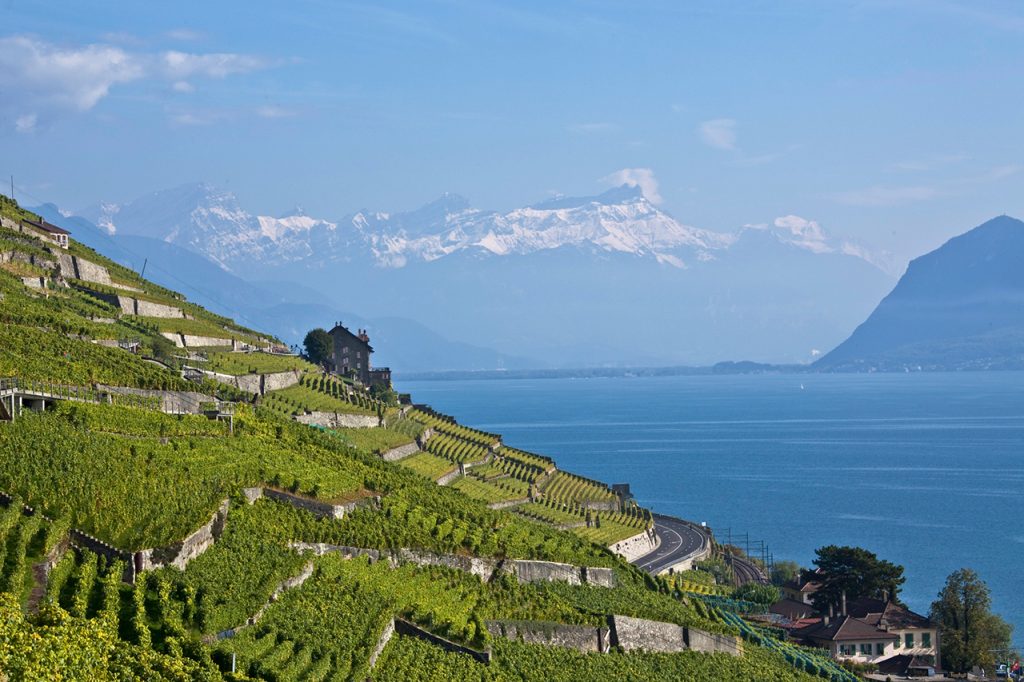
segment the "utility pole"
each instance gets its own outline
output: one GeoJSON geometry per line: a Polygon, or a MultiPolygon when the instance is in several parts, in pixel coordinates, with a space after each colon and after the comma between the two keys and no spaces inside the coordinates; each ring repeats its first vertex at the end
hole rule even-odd
{"type": "Polygon", "coordinates": [[[145,272],[146,267],[148,264],[148,258],[147,256],[144,260],[144,264],[142,269],[140,273],[140,277],[143,277],[145,272]]]}

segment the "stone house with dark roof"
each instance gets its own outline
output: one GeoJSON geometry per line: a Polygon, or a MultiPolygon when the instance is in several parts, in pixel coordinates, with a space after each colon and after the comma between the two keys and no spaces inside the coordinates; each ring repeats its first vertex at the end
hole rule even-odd
{"type": "Polygon", "coordinates": [[[365,329],[360,329],[354,334],[339,322],[329,332],[333,342],[332,365],[335,373],[344,376],[351,376],[367,387],[371,382],[371,375],[370,356],[374,352],[365,329]]]}

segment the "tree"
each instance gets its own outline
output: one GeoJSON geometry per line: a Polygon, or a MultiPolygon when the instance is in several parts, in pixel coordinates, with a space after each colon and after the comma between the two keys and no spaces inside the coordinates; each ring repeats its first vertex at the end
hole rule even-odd
{"type": "Polygon", "coordinates": [[[812,562],[820,569],[820,573],[806,573],[805,577],[820,582],[821,586],[812,598],[815,608],[824,613],[830,605],[839,607],[843,594],[848,599],[867,598],[882,598],[886,592],[891,600],[896,601],[900,586],[905,582],[903,567],[879,558],[873,553],[863,548],[831,545],[816,549],[817,558],[812,562]]]}
{"type": "Polygon", "coordinates": [[[751,582],[736,588],[732,593],[732,598],[767,605],[775,604],[781,597],[780,589],[772,585],[767,585],[751,582]]]}
{"type": "Polygon", "coordinates": [[[994,650],[1010,648],[1012,626],[997,615],[990,612],[991,600],[989,589],[973,570],[964,568],[949,575],[944,587],[938,594],[938,598],[931,606],[930,617],[939,627],[942,664],[947,670],[963,673],[968,671],[975,665],[990,669],[998,662],[994,650]]]}
{"type": "Polygon", "coordinates": [[[771,572],[771,580],[774,585],[780,586],[798,577],[802,570],[798,563],[791,561],[780,561],[773,564],[771,572]]]}
{"type": "Polygon", "coordinates": [[[333,350],[333,340],[329,333],[322,328],[316,328],[307,333],[304,339],[305,358],[310,362],[319,365],[323,365],[330,360],[333,350]]]}

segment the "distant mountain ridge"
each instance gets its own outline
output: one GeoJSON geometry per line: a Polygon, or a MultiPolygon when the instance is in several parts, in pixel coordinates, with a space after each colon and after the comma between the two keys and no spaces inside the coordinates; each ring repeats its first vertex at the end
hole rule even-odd
{"type": "MultiPolygon", "coordinates": [[[[369,257],[379,266],[397,268],[415,261],[433,261],[460,252],[499,256],[522,255],[568,247],[635,255],[682,268],[691,261],[712,259],[741,239],[750,226],[734,233],[721,233],[685,225],[651,203],[637,186],[621,185],[596,196],[556,198],[506,212],[478,210],[460,195],[448,193],[416,210],[396,213],[363,211],[335,220],[311,217],[300,211],[277,217],[253,215],[242,208],[234,194],[205,183],[195,183],[155,192],[125,204],[99,203],[75,212],[113,234],[118,232],[157,238],[196,250],[231,269],[257,262],[278,264],[313,258],[323,263],[350,261],[354,256],[369,257]]],[[[846,241],[833,239],[817,227],[796,229],[782,218],[773,225],[755,228],[769,231],[781,242],[818,253],[835,252],[871,261],[868,250],[846,241]]]]}
{"type": "Polygon", "coordinates": [[[1024,368],[1024,222],[1004,215],[993,219],[947,242],[939,248],[912,261],[897,285],[850,337],[816,363],[815,368],[831,370],[954,370],[1024,368]]]}
{"type": "MultiPolygon", "coordinates": [[[[98,203],[77,213],[119,238],[130,236],[162,241],[197,253],[247,281],[291,282],[321,294],[326,304],[366,319],[404,318],[438,330],[453,341],[496,351],[492,358],[534,358],[539,368],[703,365],[738,356],[764,362],[806,362],[839,342],[893,283],[875,252],[851,240],[835,237],[815,222],[792,214],[725,233],[686,225],[651,202],[637,186],[623,185],[589,197],[558,197],[507,211],[481,211],[460,195],[449,193],[414,211],[392,212],[364,210],[339,219],[312,216],[298,209],[276,218],[247,211],[233,194],[208,184],[196,183],[152,193],[124,204],[98,203]]],[[[298,325],[291,317],[298,311],[281,305],[266,326],[287,337],[298,325]]]]}

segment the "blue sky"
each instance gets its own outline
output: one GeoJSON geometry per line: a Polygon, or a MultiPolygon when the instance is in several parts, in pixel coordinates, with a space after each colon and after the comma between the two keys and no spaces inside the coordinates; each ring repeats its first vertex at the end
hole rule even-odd
{"type": "Polygon", "coordinates": [[[1017,2],[961,2],[952,0],[829,2],[517,2],[458,1],[401,3],[287,2],[78,3],[10,0],[0,6],[0,173],[11,174],[29,198],[76,208],[101,200],[123,201],[156,189],[201,179],[230,188],[250,211],[277,215],[300,203],[310,214],[333,219],[360,208],[398,210],[416,207],[447,191],[463,194],[480,208],[506,209],[541,200],[553,193],[594,194],[618,179],[640,182],[663,207],[688,225],[724,231],[794,213],[905,260],[1000,212],[1024,217],[1024,6],[1017,2]]]}

